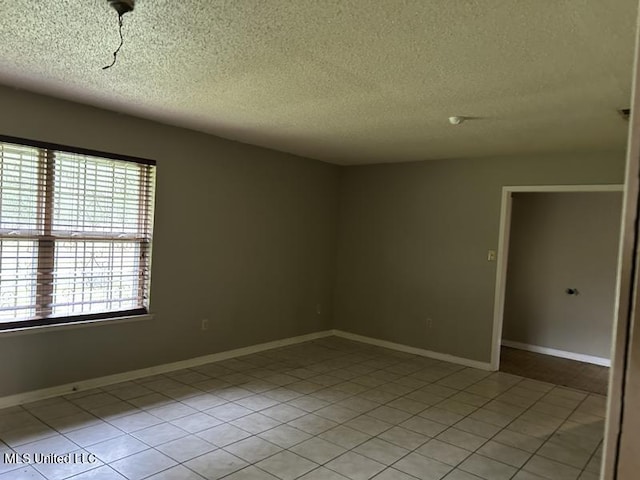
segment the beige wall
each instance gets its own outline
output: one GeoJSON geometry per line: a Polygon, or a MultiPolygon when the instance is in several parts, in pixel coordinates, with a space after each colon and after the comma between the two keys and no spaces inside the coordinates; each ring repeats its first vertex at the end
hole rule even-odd
{"type": "Polygon", "coordinates": [[[616,290],[617,261],[622,203],[621,192],[566,193],[513,193],[503,331],[503,338],[512,341],[609,359],[610,353],[616,290]],[[568,288],[577,288],[580,295],[570,296],[564,291],[568,288]]]}
{"type": "Polygon", "coordinates": [[[614,152],[438,161],[345,168],[342,177],[334,325],[338,329],[485,362],[490,362],[496,263],[486,261],[487,250],[497,248],[502,185],[521,185],[619,183],[623,181],[624,152],[614,152]],[[427,318],[432,318],[432,327],[428,328],[427,318]]]}
{"type": "Polygon", "coordinates": [[[0,133],[154,159],[158,162],[156,212],[151,300],[156,319],[150,321],[0,338],[0,396],[144,367],[326,329],[331,325],[335,253],[338,167],[319,162],[54,99],[0,87],[0,133]],[[210,318],[210,330],[200,331],[200,320],[210,318]],[[316,304],[322,304],[322,315],[316,313],[316,304]]]}

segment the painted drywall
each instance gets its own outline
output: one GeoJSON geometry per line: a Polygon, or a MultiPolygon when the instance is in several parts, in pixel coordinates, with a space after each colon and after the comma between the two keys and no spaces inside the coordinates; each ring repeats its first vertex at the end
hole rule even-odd
{"type": "Polygon", "coordinates": [[[497,249],[502,185],[609,184],[623,182],[624,151],[534,156],[451,160],[396,164],[345,167],[342,176],[334,318],[334,328],[372,337],[485,362],[490,361],[496,270],[496,262],[487,262],[487,250],[497,249]]]}
{"type": "Polygon", "coordinates": [[[609,359],[613,324],[622,199],[621,192],[568,193],[514,193],[512,197],[512,210],[502,339],[609,359]],[[566,288],[577,288],[579,295],[567,295],[566,288]]]}
{"type": "MultiPolygon", "coordinates": [[[[617,479],[631,479],[637,477],[637,473],[640,468],[640,451],[638,438],[640,430],[640,413],[637,407],[640,403],[640,319],[638,307],[640,296],[638,289],[640,276],[636,270],[635,276],[636,288],[632,293],[635,306],[631,312],[630,325],[628,336],[629,347],[627,353],[624,372],[626,381],[623,389],[621,406],[622,410],[620,439],[618,444],[619,452],[617,467],[617,479]]],[[[640,231],[636,230],[636,240],[640,235],[640,231]]],[[[612,390],[612,394],[618,393],[612,390]]]]}
{"type": "Polygon", "coordinates": [[[0,338],[0,396],[96,377],[322,330],[331,325],[336,237],[338,166],[221,139],[215,137],[0,86],[0,130],[2,134],[155,159],[157,163],[157,190],[152,272],[151,305],[155,320],[0,338]],[[200,321],[209,318],[210,330],[200,331],[200,321]]]}

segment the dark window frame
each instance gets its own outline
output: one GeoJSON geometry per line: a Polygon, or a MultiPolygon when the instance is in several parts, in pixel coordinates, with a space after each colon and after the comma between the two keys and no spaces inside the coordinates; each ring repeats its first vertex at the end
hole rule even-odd
{"type": "MultiPolygon", "coordinates": [[[[88,322],[93,322],[97,320],[116,320],[124,318],[149,315],[148,300],[147,305],[139,308],[76,315],[54,316],[42,315],[37,318],[0,322],[0,332],[88,322]]],[[[53,156],[55,152],[76,154],[105,159],[128,162],[146,166],[155,167],[156,161],[143,158],[60,144],[4,135],[0,135],[0,143],[6,143],[20,145],[39,149],[40,160],[39,165],[45,165],[53,161],[53,156]]],[[[44,221],[43,226],[43,234],[37,236],[38,266],[38,278],[36,288],[36,298],[46,298],[51,296],[53,292],[53,284],[52,279],[42,281],[42,275],[53,277],[54,264],[43,266],[42,262],[53,262],[53,254],[44,256],[41,252],[51,249],[56,240],[51,234],[51,225],[44,221]]],[[[151,240],[147,242],[141,241],[140,258],[143,266],[139,267],[139,290],[149,295],[150,286],[151,240]],[[146,267],[148,279],[142,278],[146,267]]],[[[48,176],[43,181],[45,186],[44,199],[41,206],[48,210],[53,208],[53,168],[42,168],[43,175],[48,176]]],[[[155,197],[155,189],[151,189],[152,196],[148,202],[141,202],[139,211],[150,207],[151,211],[145,211],[144,215],[151,219],[149,225],[152,238],[155,197]]],[[[51,308],[51,304],[44,304],[41,300],[35,302],[35,308],[40,314],[51,308]]],[[[152,176],[141,174],[141,179],[148,183],[150,177],[155,183],[155,171],[152,176]]],[[[50,221],[53,214],[49,211],[41,214],[45,220],[50,221]]]]}

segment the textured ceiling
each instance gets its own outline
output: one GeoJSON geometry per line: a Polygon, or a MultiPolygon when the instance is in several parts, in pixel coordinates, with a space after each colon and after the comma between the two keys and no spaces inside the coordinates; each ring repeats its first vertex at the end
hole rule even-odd
{"type": "Polygon", "coordinates": [[[625,147],[627,125],[615,111],[629,105],[637,0],[267,0],[137,0],[136,10],[124,18],[125,43],[115,68],[104,70],[118,41],[116,15],[103,0],[0,0],[0,83],[49,94],[338,164],[352,164],[590,149],[617,149],[625,147]],[[478,117],[454,128],[446,120],[451,115],[478,117]]]}

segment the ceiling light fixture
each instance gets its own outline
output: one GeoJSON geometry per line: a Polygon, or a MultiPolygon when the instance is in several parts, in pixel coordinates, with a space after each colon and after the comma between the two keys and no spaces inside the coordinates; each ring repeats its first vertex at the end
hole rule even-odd
{"type": "Polygon", "coordinates": [[[452,116],[448,118],[450,124],[455,125],[459,125],[463,123],[466,119],[466,117],[462,116],[452,116]]]}
{"type": "Polygon", "coordinates": [[[111,64],[106,66],[101,69],[105,70],[114,66],[116,62],[118,54],[123,45],[123,37],[122,33],[123,19],[123,15],[134,10],[135,0],[107,0],[109,5],[117,12],[118,16],[118,23],[120,39],[120,43],[116,50],[114,51],[113,56],[113,60],[111,64]]]}

